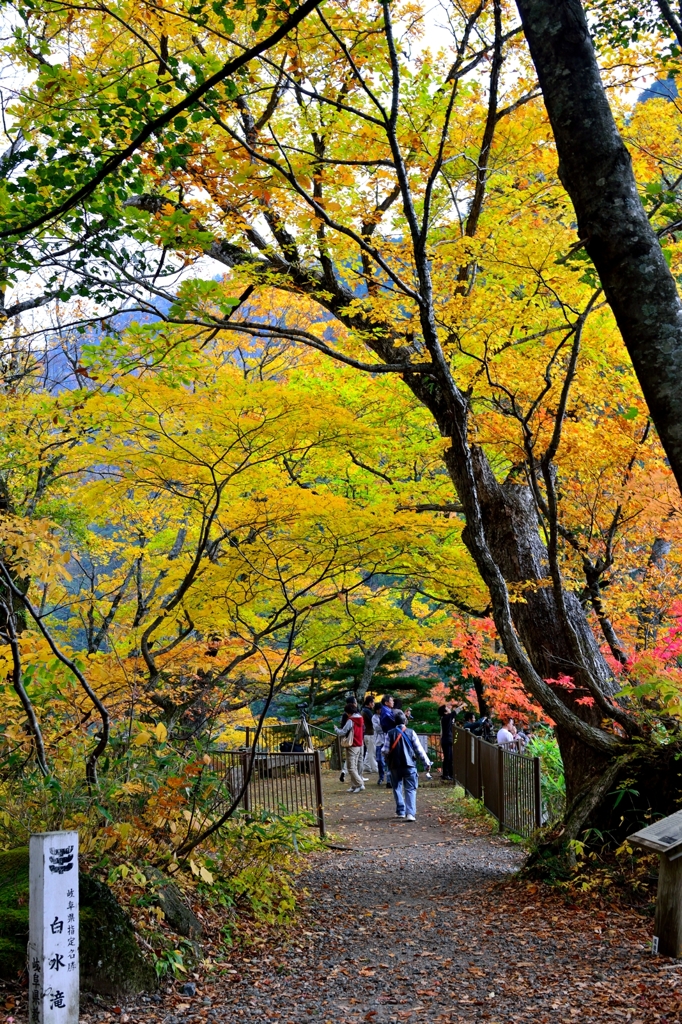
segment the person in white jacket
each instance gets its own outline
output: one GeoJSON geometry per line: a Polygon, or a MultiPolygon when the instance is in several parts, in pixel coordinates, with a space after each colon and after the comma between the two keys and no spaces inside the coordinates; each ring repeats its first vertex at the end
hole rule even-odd
{"type": "MultiPolygon", "coordinates": [[[[375,710],[372,718],[375,740],[375,752],[378,774],[378,785],[381,786],[384,782],[385,775],[390,780],[390,777],[387,772],[382,752],[385,735],[381,726],[381,721],[379,712],[375,710]]],[[[386,782],[387,788],[390,788],[390,781],[386,782]]]]}
{"type": "Polygon", "coordinates": [[[366,696],[363,703],[362,714],[364,722],[364,752],[363,773],[371,774],[378,771],[375,749],[376,745],[376,740],[373,722],[375,699],[371,696],[366,696]]]}

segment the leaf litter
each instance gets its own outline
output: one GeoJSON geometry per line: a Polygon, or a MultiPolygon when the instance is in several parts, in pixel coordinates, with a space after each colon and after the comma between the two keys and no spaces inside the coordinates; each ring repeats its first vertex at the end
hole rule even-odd
{"type": "MultiPolygon", "coordinates": [[[[220,914],[216,912],[206,943],[203,970],[194,974],[196,997],[180,994],[180,982],[155,997],[144,996],[128,1006],[111,1008],[86,1002],[80,1017],[83,1024],[120,1021],[143,1024],[339,1024],[399,1024],[461,1024],[485,1020],[491,1024],[678,1024],[682,1018],[682,963],[650,954],[652,919],[627,905],[601,903],[593,893],[582,898],[539,882],[529,884],[513,874],[523,855],[506,837],[492,835],[489,825],[446,814],[442,790],[420,793],[420,818],[415,830],[394,830],[388,793],[368,793],[363,805],[354,797],[355,816],[346,799],[339,800],[331,826],[352,849],[315,855],[300,881],[302,908],[295,927],[252,930],[245,922],[240,944],[227,951],[220,941],[220,914]]],[[[4,1012],[0,1011],[0,1023],[24,1024],[26,998],[7,985],[4,1012]]]]}

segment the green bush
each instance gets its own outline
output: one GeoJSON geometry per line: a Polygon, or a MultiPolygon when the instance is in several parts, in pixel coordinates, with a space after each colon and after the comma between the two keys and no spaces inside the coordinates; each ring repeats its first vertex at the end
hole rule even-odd
{"type": "Polygon", "coordinates": [[[550,824],[558,820],[563,816],[565,809],[565,783],[563,762],[556,737],[550,727],[536,732],[527,748],[527,753],[540,758],[541,762],[543,813],[543,824],[550,824]]]}

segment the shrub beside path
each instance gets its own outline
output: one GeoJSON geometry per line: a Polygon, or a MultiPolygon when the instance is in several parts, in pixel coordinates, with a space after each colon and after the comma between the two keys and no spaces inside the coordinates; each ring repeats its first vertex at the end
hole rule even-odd
{"type": "Polygon", "coordinates": [[[522,882],[512,876],[522,860],[522,850],[505,837],[492,835],[489,823],[450,812],[452,789],[419,788],[417,823],[396,820],[391,792],[370,781],[364,794],[349,795],[335,777],[326,783],[329,830],[346,849],[320,854],[300,881],[308,891],[298,929],[257,953],[247,949],[236,955],[232,980],[212,986],[212,1007],[200,1016],[215,1024],[269,1022],[329,1024],[413,1022],[417,1024],[460,1024],[477,1021],[505,1024],[678,1024],[682,1016],[682,965],[649,954],[650,921],[633,911],[605,911],[588,898],[577,907],[563,891],[522,882]]]}

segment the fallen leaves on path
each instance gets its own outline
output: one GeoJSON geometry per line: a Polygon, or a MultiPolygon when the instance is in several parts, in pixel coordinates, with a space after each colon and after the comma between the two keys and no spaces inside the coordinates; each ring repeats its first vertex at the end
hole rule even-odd
{"type": "MultiPolygon", "coordinates": [[[[387,840],[389,823],[378,824],[364,848],[318,855],[302,881],[307,891],[297,928],[286,931],[265,931],[230,953],[209,941],[210,966],[198,980],[196,998],[174,992],[124,1008],[131,1024],[359,1024],[363,1021],[373,1024],[473,1024],[679,1024],[682,1014],[682,963],[650,955],[652,921],[633,910],[599,905],[592,897],[577,900],[563,891],[539,883],[527,884],[510,873],[520,854],[506,839],[487,835],[488,830],[437,819],[438,794],[430,798],[439,833],[435,843],[426,829],[420,834],[429,841],[414,844],[417,833],[403,832],[407,846],[387,840]]],[[[81,1024],[112,1024],[123,1017],[94,1006],[81,1015],[81,1024]]],[[[421,794],[424,812],[430,802],[421,794]]]]}

